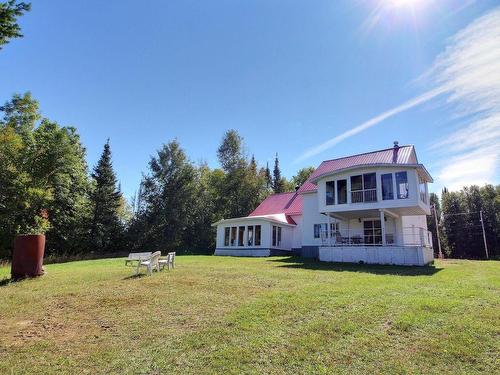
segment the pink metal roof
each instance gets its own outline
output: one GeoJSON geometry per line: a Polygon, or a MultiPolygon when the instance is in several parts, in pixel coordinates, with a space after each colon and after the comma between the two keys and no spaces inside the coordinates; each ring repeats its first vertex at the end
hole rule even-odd
{"type": "Polygon", "coordinates": [[[295,224],[292,219],[287,216],[293,215],[298,215],[302,214],[302,203],[303,197],[295,192],[289,192],[287,193],[274,194],[267,197],[249,216],[258,216],[278,214],[285,214],[287,217],[287,220],[291,220],[290,224],[291,223],[295,224]]]}
{"type": "Polygon", "coordinates": [[[302,185],[298,191],[301,193],[316,190],[316,186],[312,181],[316,177],[336,171],[360,165],[379,164],[416,164],[418,163],[413,145],[402,146],[371,152],[335,159],[323,161],[317,169],[312,174],[308,180],[302,185]]]}

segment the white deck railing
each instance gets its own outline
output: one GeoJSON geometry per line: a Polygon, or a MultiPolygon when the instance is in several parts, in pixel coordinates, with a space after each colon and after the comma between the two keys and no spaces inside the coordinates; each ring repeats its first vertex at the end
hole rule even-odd
{"type": "MultiPolygon", "coordinates": [[[[365,234],[365,231],[347,231],[343,230],[337,231],[333,231],[329,234],[327,230],[320,230],[321,246],[382,246],[382,237],[380,229],[365,234]]],[[[401,233],[386,233],[385,237],[386,246],[416,246],[432,248],[432,236],[431,232],[424,228],[418,227],[404,227],[401,233]]]]}
{"type": "Polygon", "coordinates": [[[377,200],[377,190],[375,189],[367,189],[363,190],[351,191],[351,202],[354,203],[372,202],[376,202],[377,200]]]}

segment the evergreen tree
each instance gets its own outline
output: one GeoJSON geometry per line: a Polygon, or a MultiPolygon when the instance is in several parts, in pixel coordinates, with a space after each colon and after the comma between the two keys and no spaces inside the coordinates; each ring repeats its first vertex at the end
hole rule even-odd
{"type": "Polygon", "coordinates": [[[188,159],[178,142],[174,140],[165,145],[157,152],[157,156],[151,158],[149,165],[149,173],[143,178],[141,200],[143,207],[133,220],[129,233],[132,248],[141,249],[149,251],[186,250],[184,246],[192,243],[195,239],[188,237],[196,235],[193,231],[196,226],[196,215],[200,213],[198,206],[196,169],[188,159]]]}
{"type": "Polygon", "coordinates": [[[117,188],[117,181],[115,173],[113,169],[111,157],[111,151],[108,138],[100,158],[92,174],[94,182],[94,189],[91,195],[92,216],[91,227],[91,241],[98,251],[108,251],[116,249],[117,241],[121,232],[121,225],[119,217],[119,212],[122,197],[120,192],[117,188]]]}
{"type": "Polygon", "coordinates": [[[273,189],[274,193],[280,193],[284,192],[284,182],[281,176],[281,172],[279,167],[279,163],[278,154],[276,153],[274,166],[273,173],[273,189]]]}
{"type": "Polygon", "coordinates": [[[249,172],[248,163],[244,151],[243,138],[234,130],[230,130],[225,133],[217,152],[220,163],[225,174],[224,183],[221,187],[219,203],[224,207],[224,218],[247,216],[254,208],[254,202],[255,198],[250,195],[252,190],[249,186],[249,172]]]}
{"type": "Polygon", "coordinates": [[[17,18],[21,16],[26,12],[30,11],[31,7],[31,3],[19,2],[15,1],[17,0],[9,0],[4,2],[0,2],[0,50],[2,46],[8,43],[10,39],[24,37],[21,33],[21,29],[17,22],[17,18]]]}
{"type": "Polygon", "coordinates": [[[273,184],[271,172],[269,167],[269,163],[267,161],[266,166],[265,173],[265,177],[266,185],[267,189],[271,189],[273,184]]]}

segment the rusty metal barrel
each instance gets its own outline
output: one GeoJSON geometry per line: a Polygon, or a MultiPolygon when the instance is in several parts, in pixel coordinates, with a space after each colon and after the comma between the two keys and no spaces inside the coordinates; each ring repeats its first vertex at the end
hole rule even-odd
{"type": "Polygon", "coordinates": [[[11,270],[11,275],[12,279],[20,279],[28,277],[34,277],[43,275],[44,272],[43,267],[43,261],[45,245],[45,235],[20,235],[16,237],[14,247],[11,270]]]}

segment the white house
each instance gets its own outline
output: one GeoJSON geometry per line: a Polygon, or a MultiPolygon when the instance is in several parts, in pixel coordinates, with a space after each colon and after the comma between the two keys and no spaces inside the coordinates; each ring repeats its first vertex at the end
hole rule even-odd
{"type": "Polygon", "coordinates": [[[345,262],[360,262],[378,264],[423,265],[433,262],[432,238],[427,228],[426,215],[430,214],[429,196],[427,184],[433,180],[423,165],[419,163],[413,146],[399,146],[396,141],[394,147],[387,149],[330,160],[322,162],[310,177],[296,192],[269,195],[248,217],[225,219],[213,224],[217,229],[217,234],[215,255],[248,256],[263,256],[291,254],[317,258],[322,261],[345,262]]]}

